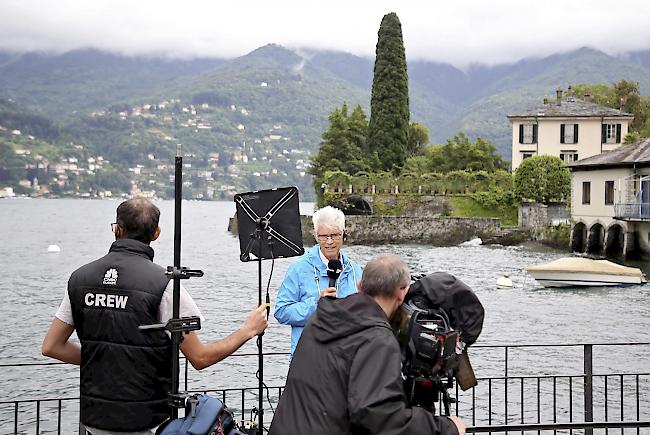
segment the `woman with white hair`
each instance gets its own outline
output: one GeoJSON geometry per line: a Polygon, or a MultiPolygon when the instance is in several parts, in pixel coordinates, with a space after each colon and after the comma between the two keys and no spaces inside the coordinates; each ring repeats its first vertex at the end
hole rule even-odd
{"type": "Polygon", "coordinates": [[[278,290],[274,315],[279,323],[291,325],[292,329],[291,338],[291,354],[293,354],[304,327],[315,311],[319,298],[327,296],[342,298],[357,291],[357,282],[361,279],[362,271],[358,264],[352,260],[340,250],[346,237],[345,217],[342,211],[329,205],[316,211],[313,216],[314,236],[318,244],[314,246],[290,266],[278,290]],[[341,262],[340,275],[332,287],[328,273],[328,265],[335,265],[337,260],[341,262]]]}

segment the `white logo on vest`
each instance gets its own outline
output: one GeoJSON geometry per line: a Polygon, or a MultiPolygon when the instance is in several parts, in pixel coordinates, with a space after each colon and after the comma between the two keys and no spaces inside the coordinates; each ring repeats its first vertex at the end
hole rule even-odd
{"type": "Polygon", "coordinates": [[[117,284],[118,274],[117,270],[114,268],[113,268],[106,270],[103,281],[103,285],[115,285],[117,284]]]}

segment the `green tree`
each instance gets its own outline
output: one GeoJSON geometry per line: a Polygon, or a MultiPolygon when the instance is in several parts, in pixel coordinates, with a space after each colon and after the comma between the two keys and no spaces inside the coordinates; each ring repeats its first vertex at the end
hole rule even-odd
{"type": "Polygon", "coordinates": [[[632,124],[635,129],[632,131],[639,133],[640,137],[650,137],[650,96],[641,96],[638,106],[637,112],[634,112],[635,118],[632,124]]]}
{"type": "Polygon", "coordinates": [[[445,173],[456,170],[475,171],[485,171],[490,173],[500,169],[507,170],[509,166],[498,153],[494,144],[487,140],[478,137],[473,144],[469,139],[462,131],[443,145],[436,145],[428,148],[427,152],[430,167],[429,171],[445,173]]]}
{"type": "Polygon", "coordinates": [[[650,137],[650,96],[641,96],[637,82],[622,80],[612,86],[601,84],[592,85],[586,84],[577,85],[572,88],[579,97],[587,94],[591,95],[595,102],[610,108],[619,109],[635,115],[634,119],[630,125],[630,132],[635,133],[639,133],[640,137],[650,137]]]}
{"type": "Polygon", "coordinates": [[[409,130],[407,146],[407,157],[422,155],[426,146],[428,145],[429,141],[429,133],[427,127],[421,124],[415,122],[411,122],[409,126],[409,130]]]}
{"type": "Polygon", "coordinates": [[[628,144],[633,143],[639,140],[640,140],[640,134],[637,132],[630,132],[624,137],[623,142],[623,144],[628,144]]]}
{"type": "Polygon", "coordinates": [[[583,98],[588,93],[595,103],[613,108],[618,108],[620,103],[617,99],[614,87],[606,84],[580,84],[572,86],[573,93],[579,98],[583,98]]]}
{"type": "Polygon", "coordinates": [[[570,196],[570,172],[559,157],[546,155],[540,155],[525,159],[515,172],[514,183],[515,193],[516,197],[522,200],[530,200],[538,202],[560,201],[565,200],[570,196]]]}
{"type": "Polygon", "coordinates": [[[16,155],[13,149],[10,145],[0,142],[0,187],[4,187],[4,185],[11,185],[17,183],[20,179],[24,178],[25,170],[25,164],[20,157],[16,155]]]}
{"type": "MultiPolygon", "coordinates": [[[[638,83],[625,80],[621,80],[614,85],[614,89],[619,103],[620,108],[629,113],[638,113],[641,101],[638,83]]],[[[633,129],[638,129],[638,121],[636,117],[632,124],[633,129]]]]}
{"type": "Polygon", "coordinates": [[[345,135],[350,146],[350,156],[354,159],[349,162],[350,166],[346,171],[353,176],[356,172],[369,170],[372,165],[377,165],[377,162],[372,160],[375,157],[369,153],[367,141],[368,131],[368,120],[361,106],[357,105],[347,119],[346,131],[345,135]]]}
{"type": "Polygon", "coordinates": [[[380,165],[376,169],[397,172],[403,166],[407,153],[409,126],[409,104],[407,67],[400,20],[395,13],[389,13],[383,17],[378,33],[371,100],[371,113],[368,138],[370,154],[377,156],[380,165]]]}
{"type": "Polygon", "coordinates": [[[80,185],[81,190],[97,192],[101,190],[109,190],[113,192],[124,193],[130,192],[131,188],[131,182],[129,176],[124,173],[124,172],[114,168],[105,168],[98,170],[94,175],[88,176],[80,185]]]}
{"type": "Polygon", "coordinates": [[[430,161],[425,155],[416,155],[406,159],[403,170],[404,172],[422,174],[427,173],[432,171],[430,161]]]}
{"type": "Polygon", "coordinates": [[[313,183],[314,189],[319,197],[322,193],[321,188],[325,173],[329,171],[341,171],[354,176],[356,172],[371,170],[365,153],[368,122],[362,109],[359,105],[349,115],[347,104],[343,103],[342,108],[337,108],[328,116],[329,128],[322,134],[323,140],[319,145],[318,153],[312,160],[309,172],[314,176],[313,183]]]}
{"type": "MultiPolygon", "coordinates": [[[[650,115],[649,115],[642,127],[639,133],[641,137],[650,137],[650,115]]],[[[650,114],[650,101],[648,101],[647,108],[647,113],[650,114]]]]}
{"type": "Polygon", "coordinates": [[[232,164],[234,160],[232,152],[226,151],[224,149],[224,151],[220,153],[218,163],[219,166],[223,167],[226,172],[228,167],[232,164]]]}

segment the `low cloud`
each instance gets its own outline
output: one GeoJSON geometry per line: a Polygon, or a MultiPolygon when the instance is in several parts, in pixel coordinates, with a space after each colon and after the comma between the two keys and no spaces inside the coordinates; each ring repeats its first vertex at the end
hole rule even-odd
{"type": "Polygon", "coordinates": [[[68,0],[45,2],[38,0],[6,0],[0,6],[0,50],[62,52],[82,48],[94,48],[130,55],[151,55],[173,57],[237,57],[268,43],[276,43],[294,48],[301,47],[344,51],[363,56],[373,56],[380,21],[385,12],[396,11],[401,21],[408,58],[448,62],[462,67],[472,63],[492,64],[515,61],[525,57],[537,57],[587,46],[613,54],[630,51],[650,49],[650,28],[645,21],[650,14],[650,2],[623,0],[613,3],[602,0],[585,1],[581,0],[534,2],[507,0],[492,2],[463,0],[452,2],[391,1],[355,2],[345,1],[315,2],[279,0],[272,2],[223,2],[191,0],[186,1],[68,0]]]}

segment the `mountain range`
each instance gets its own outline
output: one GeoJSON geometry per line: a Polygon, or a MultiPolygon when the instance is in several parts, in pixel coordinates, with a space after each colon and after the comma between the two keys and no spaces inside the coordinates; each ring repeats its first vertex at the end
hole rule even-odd
{"type": "MultiPolygon", "coordinates": [[[[229,158],[246,155],[248,161],[234,160],[240,176],[250,173],[271,174],[279,160],[269,156],[287,154],[292,162],[281,169],[293,183],[307,186],[309,181],[296,179],[291,151],[304,154],[302,162],[316,151],[322,131],[327,127],[327,115],[345,101],[350,105],[360,104],[368,114],[374,60],[346,53],[309,50],[292,50],[270,43],[236,59],[204,59],[182,60],[123,56],[94,50],[80,50],[58,55],[35,53],[0,53],[0,97],[9,100],[33,114],[51,120],[65,135],[109,156],[117,166],[130,167],[152,153],[163,154],[174,147],[153,136],[164,136],[183,143],[191,154],[204,159],[209,153],[232,154],[229,158]],[[131,113],[132,108],[172,101],[176,108],[159,119],[130,119],[129,128],[104,122],[98,125],[97,117],[131,113]],[[204,131],[181,129],[187,123],[173,113],[199,105],[210,108],[197,121],[209,126],[204,131]]],[[[611,84],[624,79],[638,82],[642,94],[650,93],[650,51],[633,52],[615,57],[590,48],[583,49],[496,66],[473,65],[464,71],[449,64],[418,60],[408,61],[411,119],[428,127],[432,143],[443,143],[461,130],[471,137],[479,136],[491,140],[506,159],[510,158],[511,128],[506,116],[538,105],[559,87],[566,89],[570,84],[599,83],[611,84]]],[[[17,119],[9,116],[6,104],[4,112],[0,111],[0,124],[8,128],[30,128],[24,125],[9,125],[17,119]]],[[[240,184],[241,188],[271,187],[259,177],[240,184]]]]}

